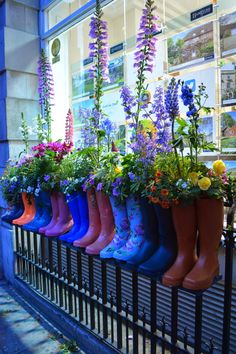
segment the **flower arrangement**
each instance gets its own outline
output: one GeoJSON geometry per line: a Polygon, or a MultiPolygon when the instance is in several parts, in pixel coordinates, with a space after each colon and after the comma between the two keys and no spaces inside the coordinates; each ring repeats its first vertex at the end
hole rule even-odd
{"type": "Polygon", "coordinates": [[[60,189],[65,195],[69,196],[75,192],[78,192],[82,190],[87,179],[90,173],[96,165],[96,157],[97,159],[96,149],[92,147],[88,147],[81,150],[75,151],[71,154],[66,156],[61,162],[60,167],[60,189]]]}
{"type": "Polygon", "coordinates": [[[1,175],[0,184],[0,188],[3,195],[3,197],[7,203],[9,207],[13,206],[18,203],[21,191],[21,183],[20,178],[17,172],[18,170],[17,166],[15,162],[9,161],[2,176],[1,175]]]}
{"type": "Polygon", "coordinates": [[[70,153],[73,143],[68,144],[64,142],[56,141],[58,142],[41,143],[31,148],[34,153],[33,157],[34,157],[32,165],[33,175],[37,181],[37,185],[43,190],[49,192],[60,189],[60,164],[65,156],[70,153]]]}
{"type": "Polygon", "coordinates": [[[179,179],[177,162],[174,153],[166,155],[158,156],[155,163],[155,167],[153,176],[143,193],[152,203],[159,204],[164,208],[168,208],[178,203],[188,204],[192,203],[195,199],[202,198],[209,198],[220,199],[226,196],[229,180],[225,165],[221,159],[214,162],[212,168],[208,168],[202,163],[198,163],[198,170],[191,173],[191,161],[186,157],[180,162],[180,166],[182,173],[182,177],[179,179]]]}

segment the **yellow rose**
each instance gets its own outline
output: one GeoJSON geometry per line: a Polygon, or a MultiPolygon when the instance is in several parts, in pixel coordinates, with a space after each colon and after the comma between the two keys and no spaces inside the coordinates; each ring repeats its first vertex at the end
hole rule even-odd
{"type": "Polygon", "coordinates": [[[198,185],[200,189],[205,191],[208,190],[211,185],[211,181],[208,177],[204,177],[199,180],[198,181],[198,185]]]}
{"type": "Polygon", "coordinates": [[[117,174],[121,173],[122,169],[121,167],[117,167],[116,166],[115,171],[117,174]]]}
{"type": "Polygon", "coordinates": [[[224,171],[225,173],[226,167],[223,161],[221,160],[216,160],[213,164],[213,169],[215,173],[220,175],[220,173],[221,175],[224,171]]]}
{"type": "Polygon", "coordinates": [[[198,184],[198,177],[199,177],[197,172],[190,172],[188,176],[192,184],[195,186],[198,184]]]}

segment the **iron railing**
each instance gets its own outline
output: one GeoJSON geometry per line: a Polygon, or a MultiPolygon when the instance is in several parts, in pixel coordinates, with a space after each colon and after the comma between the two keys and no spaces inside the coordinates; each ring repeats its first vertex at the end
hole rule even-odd
{"type": "Polygon", "coordinates": [[[135,271],[126,270],[114,262],[102,260],[98,257],[86,255],[79,249],[62,242],[57,238],[48,238],[41,234],[25,231],[20,227],[14,226],[16,268],[16,276],[25,282],[32,288],[49,300],[56,306],[64,310],[67,315],[71,316],[82,326],[100,338],[108,345],[119,352],[139,354],[174,353],[215,353],[232,354],[236,352],[236,311],[235,307],[236,299],[236,289],[233,283],[233,254],[235,247],[236,230],[232,227],[235,207],[231,207],[228,212],[227,221],[228,226],[223,233],[221,249],[224,254],[225,268],[222,281],[214,285],[208,291],[193,293],[180,288],[166,288],[157,281],[143,276],[135,271]]]}

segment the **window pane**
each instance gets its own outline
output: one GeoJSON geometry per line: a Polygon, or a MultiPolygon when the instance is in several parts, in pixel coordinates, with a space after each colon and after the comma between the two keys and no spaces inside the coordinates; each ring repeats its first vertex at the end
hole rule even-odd
{"type": "MultiPolygon", "coordinates": [[[[217,108],[210,119],[206,119],[207,135],[220,145],[221,137],[220,118],[222,113],[233,111],[232,106],[236,104],[236,73],[235,69],[236,55],[236,6],[234,0],[221,0],[218,7],[211,9],[209,14],[204,15],[204,11],[197,11],[212,4],[209,0],[197,0],[193,2],[186,0],[178,1],[165,0],[156,2],[160,19],[159,23],[161,31],[157,36],[158,40],[156,56],[153,73],[147,75],[147,88],[153,93],[158,85],[166,86],[166,78],[173,76],[188,83],[196,91],[202,81],[206,86],[209,97],[206,105],[217,108]],[[191,12],[196,16],[191,19],[191,12]]],[[[72,107],[74,114],[76,139],[79,145],[79,139],[82,122],[78,113],[80,107],[91,107],[93,103],[93,80],[89,79],[88,71],[92,64],[89,58],[89,17],[59,36],[61,47],[59,55],[51,55],[56,88],[56,104],[54,108],[54,123],[58,134],[57,138],[61,138],[61,133],[64,129],[64,122],[67,110],[72,107]],[[60,125],[61,131],[57,130],[60,125]]],[[[104,19],[108,22],[109,36],[109,69],[110,83],[104,85],[103,109],[116,124],[118,130],[125,126],[125,118],[119,97],[120,88],[124,83],[134,90],[136,79],[136,71],[133,66],[136,40],[140,19],[145,0],[115,0],[104,8],[104,19]]],[[[73,11],[84,5],[86,1],[75,1],[69,2],[62,2],[50,10],[50,16],[59,17],[64,18],[73,11]]],[[[181,114],[185,114],[186,108],[180,103],[181,114]]],[[[229,152],[227,145],[224,138],[224,152],[229,152]]],[[[53,39],[49,43],[50,53],[54,43],[53,39]]]]}
{"type": "Polygon", "coordinates": [[[90,1],[88,0],[62,0],[56,5],[48,11],[47,15],[48,21],[48,28],[46,29],[50,29],[75,11],[82,7],[84,5],[90,1]]]}

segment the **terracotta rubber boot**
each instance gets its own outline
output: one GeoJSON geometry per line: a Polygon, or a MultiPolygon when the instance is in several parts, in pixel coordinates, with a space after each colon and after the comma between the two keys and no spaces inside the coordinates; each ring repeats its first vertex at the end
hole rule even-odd
{"type": "Polygon", "coordinates": [[[95,192],[92,188],[87,191],[87,197],[89,216],[89,228],[86,234],[81,238],[74,241],[73,245],[77,247],[82,247],[82,248],[86,247],[96,241],[97,237],[98,238],[101,231],[101,226],[100,215],[95,192]]]}
{"type": "Polygon", "coordinates": [[[167,286],[177,286],[181,285],[185,277],[190,271],[194,266],[197,260],[196,250],[197,228],[197,219],[195,203],[186,206],[178,205],[174,205],[172,208],[172,212],[173,220],[177,238],[177,242],[178,252],[177,257],[174,263],[168,271],[164,275],[162,279],[162,283],[167,286]]]}
{"type": "Polygon", "coordinates": [[[28,197],[26,192],[23,192],[22,195],[22,199],[24,207],[24,212],[22,216],[20,218],[16,219],[13,220],[12,223],[18,225],[22,225],[26,224],[30,222],[34,219],[36,212],[35,202],[34,199],[32,195],[29,196],[28,197]]]}
{"type": "Polygon", "coordinates": [[[196,202],[197,208],[197,216],[199,236],[199,244],[200,252],[198,260],[194,267],[186,276],[183,283],[183,287],[192,290],[201,290],[210,287],[215,277],[219,276],[219,271],[218,250],[221,238],[223,227],[223,218],[224,208],[222,200],[212,199],[200,199],[196,202]]]}
{"type": "Polygon", "coordinates": [[[51,192],[50,198],[52,210],[52,216],[51,220],[48,225],[47,225],[43,227],[39,228],[38,232],[40,233],[44,233],[48,230],[55,226],[55,225],[57,222],[59,215],[59,209],[57,197],[57,192],[53,192],[52,194],[51,192]]]}
{"type": "Polygon", "coordinates": [[[97,255],[113,240],[115,232],[115,227],[113,214],[112,209],[110,202],[109,197],[105,195],[102,191],[97,191],[96,193],[96,197],[100,214],[101,227],[101,231],[99,235],[99,236],[95,242],[86,247],[86,253],[90,254],[97,255]]]}
{"type": "Polygon", "coordinates": [[[111,196],[109,197],[112,208],[115,224],[115,234],[113,239],[100,253],[100,257],[105,259],[114,257],[113,256],[114,252],[121,248],[123,246],[124,246],[128,239],[130,235],[130,226],[128,218],[126,205],[126,201],[124,201],[120,202],[117,197],[111,196]]]}
{"type": "Polygon", "coordinates": [[[67,232],[71,229],[73,225],[73,221],[68,205],[67,205],[65,197],[63,193],[59,192],[57,194],[57,200],[59,212],[59,216],[57,221],[55,225],[51,228],[45,231],[45,235],[48,236],[53,237],[61,235],[67,232]]]}

